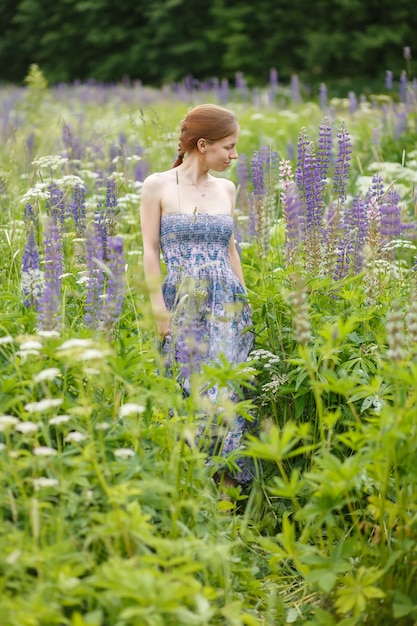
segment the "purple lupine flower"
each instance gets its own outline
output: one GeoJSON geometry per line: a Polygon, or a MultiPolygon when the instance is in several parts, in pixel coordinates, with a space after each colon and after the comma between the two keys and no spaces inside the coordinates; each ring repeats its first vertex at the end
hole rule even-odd
{"type": "Polygon", "coordinates": [[[317,195],[316,180],[316,157],[313,142],[310,141],[306,129],[302,128],[299,135],[298,144],[298,155],[295,176],[296,183],[298,191],[305,204],[306,228],[314,228],[320,225],[321,218],[321,202],[317,195]]]}
{"type": "Polygon", "coordinates": [[[109,178],[107,182],[106,197],[106,207],[111,210],[114,210],[118,204],[117,200],[116,191],[116,182],[113,178],[109,178]]]}
{"type": "Polygon", "coordinates": [[[34,227],[36,221],[34,212],[33,207],[29,202],[25,205],[23,217],[24,219],[25,227],[30,230],[31,227],[34,227]]]}
{"type": "Polygon", "coordinates": [[[86,292],[85,315],[85,322],[88,327],[96,328],[101,318],[102,306],[103,302],[101,298],[104,286],[104,260],[103,243],[100,231],[95,223],[91,223],[86,230],[86,252],[87,278],[86,292]]]}
{"type": "Polygon", "coordinates": [[[39,253],[35,238],[33,225],[31,225],[23,255],[22,262],[21,286],[24,298],[24,304],[28,307],[33,306],[38,309],[44,282],[43,273],[40,269],[40,264],[39,253]]]}
{"type": "Polygon", "coordinates": [[[321,83],[319,89],[319,96],[320,106],[323,110],[327,108],[327,87],[325,83],[321,83]]]}
{"type": "Polygon", "coordinates": [[[357,273],[361,271],[363,255],[363,247],[367,237],[367,224],[366,203],[358,193],[354,197],[350,206],[346,207],[343,216],[343,221],[342,228],[343,236],[337,246],[336,257],[336,268],[333,276],[336,281],[344,277],[350,272],[357,273]]]}
{"type": "Polygon", "coordinates": [[[276,153],[270,151],[269,147],[264,146],[259,150],[255,150],[252,155],[251,166],[253,189],[254,196],[262,197],[266,191],[265,182],[265,176],[266,170],[270,168],[276,158],[276,153]]]}
{"type": "Polygon", "coordinates": [[[250,215],[250,233],[253,237],[257,230],[257,226],[260,209],[260,205],[265,192],[264,175],[264,155],[262,151],[256,150],[252,153],[251,166],[251,171],[253,191],[250,197],[251,214],[250,215]]]}
{"type": "Polygon", "coordinates": [[[247,90],[247,82],[245,78],[243,73],[239,71],[235,73],[235,85],[236,89],[244,94],[246,94],[247,90]]]}
{"type": "Polygon", "coordinates": [[[404,59],[408,61],[411,60],[411,49],[409,46],[405,46],[403,49],[403,53],[404,59]]]}
{"type": "Polygon", "coordinates": [[[324,198],[331,156],[332,144],[332,131],[328,117],[324,117],[319,126],[319,134],[315,164],[315,177],[316,195],[319,201],[321,207],[324,205],[324,198]]]}
{"type": "Polygon", "coordinates": [[[269,78],[269,84],[275,93],[278,87],[278,72],[276,68],[272,68],[270,69],[269,78]]]}
{"type": "Polygon", "coordinates": [[[36,136],[34,132],[31,132],[26,138],[26,144],[27,154],[32,161],[34,153],[34,148],[36,136]]]}
{"type": "Polygon", "coordinates": [[[367,198],[374,198],[378,203],[385,193],[383,181],[379,174],[375,174],[371,180],[371,186],[368,191],[367,198]]]}
{"type": "Polygon", "coordinates": [[[125,262],[123,240],[122,236],[112,236],[108,238],[108,257],[107,262],[108,268],[108,272],[106,284],[106,296],[103,304],[102,313],[102,322],[105,330],[110,331],[118,321],[123,308],[125,280],[125,262]]]}
{"type": "Polygon", "coordinates": [[[371,135],[371,142],[372,146],[380,146],[381,144],[381,129],[379,128],[372,128],[371,135]]]}
{"type": "Polygon", "coordinates": [[[83,236],[85,230],[86,224],[86,216],[85,193],[85,188],[81,185],[76,185],[74,188],[73,200],[70,206],[75,228],[76,233],[79,237],[83,236]]]}
{"type": "Polygon", "coordinates": [[[116,181],[110,177],[107,182],[106,197],[106,222],[108,233],[114,236],[116,227],[116,212],[115,210],[118,204],[116,192],[116,181]]]}
{"type": "Polygon", "coordinates": [[[393,72],[390,70],[386,70],[385,85],[386,89],[391,90],[392,90],[393,86],[393,72]]]}
{"type": "Polygon", "coordinates": [[[45,226],[44,245],[44,287],[39,306],[39,325],[42,330],[52,330],[56,328],[60,321],[61,285],[63,266],[62,244],[57,224],[54,219],[49,219],[45,226]]]}
{"type": "Polygon", "coordinates": [[[397,107],[394,107],[395,120],[396,122],[393,133],[394,139],[399,139],[403,136],[407,129],[407,114],[406,110],[402,110],[397,107]]]}
{"type": "Polygon", "coordinates": [[[391,188],[384,196],[380,204],[380,231],[383,239],[383,243],[386,243],[400,236],[402,228],[401,219],[400,197],[397,191],[391,188]]]}
{"type": "Polygon", "coordinates": [[[350,222],[345,227],[346,232],[349,230],[356,234],[352,251],[353,265],[353,272],[358,273],[362,270],[363,254],[363,249],[368,237],[368,226],[367,203],[359,194],[356,194],[352,200],[351,217],[350,222]]]}
{"type": "Polygon", "coordinates": [[[218,94],[220,102],[224,104],[228,102],[229,100],[229,82],[227,78],[223,78],[221,82],[220,90],[219,90],[218,94]]]}
{"type": "Polygon", "coordinates": [[[344,202],[346,198],[346,183],[348,179],[351,159],[351,146],[350,137],[344,121],[342,121],[337,137],[338,141],[338,150],[334,172],[333,183],[333,191],[338,195],[340,203],[344,202]]]}
{"type": "Polygon", "coordinates": [[[65,147],[67,151],[67,156],[72,160],[80,160],[82,157],[82,149],[81,145],[79,141],[75,136],[72,128],[68,124],[64,124],[62,128],[62,140],[65,147]]]}
{"type": "Polygon", "coordinates": [[[60,190],[54,182],[48,186],[49,198],[46,204],[46,210],[48,215],[54,220],[61,232],[63,231],[65,222],[65,216],[66,210],[65,206],[64,195],[61,189],[60,190]]]}
{"type": "Polygon", "coordinates": [[[407,79],[407,75],[406,71],[402,71],[400,76],[399,93],[399,98],[400,102],[406,102],[407,90],[407,83],[408,83],[407,79]]]}
{"type": "Polygon", "coordinates": [[[358,103],[356,94],[352,91],[351,90],[348,94],[349,106],[349,110],[351,115],[353,115],[356,111],[358,107],[358,103]]]}
{"type": "Polygon", "coordinates": [[[103,258],[106,259],[107,257],[107,241],[109,236],[106,217],[103,207],[98,206],[94,214],[94,223],[96,227],[98,234],[101,238],[103,253],[103,258]]]}
{"type": "Polygon", "coordinates": [[[276,68],[272,68],[270,69],[269,78],[269,88],[268,92],[269,100],[271,104],[274,102],[276,95],[278,91],[278,72],[276,68]]]}
{"type": "Polygon", "coordinates": [[[298,104],[301,102],[300,88],[298,76],[294,73],[291,77],[291,94],[293,103],[298,104]]]}

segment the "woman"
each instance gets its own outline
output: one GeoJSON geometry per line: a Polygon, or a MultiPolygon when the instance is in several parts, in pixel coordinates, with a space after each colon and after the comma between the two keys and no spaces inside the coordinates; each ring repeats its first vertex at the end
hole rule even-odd
{"type": "MultiPolygon", "coordinates": [[[[181,123],[178,156],[172,169],[151,175],[143,182],[141,202],[141,223],[143,238],[145,276],[158,332],[163,340],[163,350],[172,372],[176,371],[185,394],[189,394],[194,374],[199,372],[203,363],[218,362],[222,355],[231,363],[245,362],[254,341],[250,328],[252,324],[240,260],[233,237],[233,214],[236,198],[236,189],[234,183],[223,177],[211,175],[209,171],[223,173],[237,157],[239,126],[234,112],[213,104],[202,104],[191,109],[181,123]],[[160,261],[161,247],[168,274],[163,282],[160,261]]],[[[249,425],[242,416],[234,415],[230,419],[224,418],[227,401],[238,401],[236,390],[229,389],[226,398],[222,389],[215,385],[207,385],[202,394],[202,404],[206,401],[203,418],[197,428],[197,438],[201,446],[206,440],[209,455],[224,455],[241,446],[243,436],[249,425]]],[[[232,475],[225,473],[222,478],[225,485],[249,483],[252,477],[249,460],[241,458],[236,462],[240,469],[232,475]]]]}

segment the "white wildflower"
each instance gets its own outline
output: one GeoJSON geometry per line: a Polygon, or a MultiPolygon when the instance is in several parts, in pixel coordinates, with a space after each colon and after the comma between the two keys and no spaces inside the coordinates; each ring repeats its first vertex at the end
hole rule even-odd
{"type": "Polygon", "coordinates": [[[37,478],[33,479],[33,483],[35,490],[37,490],[41,488],[54,487],[58,485],[59,483],[58,479],[43,477],[39,477],[41,478],[37,478]]]}
{"type": "Polygon", "coordinates": [[[119,417],[122,418],[124,417],[132,414],[143,413],[146,409],[144,405],[133,403],[126,403],[120,407],[119,413],[119,417]]]}
{"type": "Polygon", "coordinates": [[[63,415],[58,415],[50,419],[49,422],[50,425],[57,425],[64,424],[70,421],[71,417],[70,415],[62,414],[63,415]]]}
{"type": "Polygon", "coordinates": [[[62,351],[77,349],[82,349],[92,345],[92,340],[88,339],[73,338],[66,341],[57,348],[57,350],[62,351]]]}
{"type": "Polygon", "coordinates": [[[47,446],[40,446],[33,448],[33,454],[36,456],[41,456],[45,457],[49,456],[53,456],[57,454],[57,450],[51,447],[47,446]]]}
{"type": "Polygon", "coordinates": [[[41,349],[42,349],[42,343],[38,341],[34,340],[29,340],[22,342],[20,345],[20,350],[21,352],[30,351],[37,351],[41,349]]]}
{"type": "Polygon", "coordinates": [[[19,421],[16,417],[9,415],[1,415],[0,418],[0,432],[2,432],[8,428],[12,426],[15,426],[19,421]]]}
{"type": "Polygon", "coordinates": [[[6,450],[6,445],[4,443],[0,442],[0,452],[6,450]]]}
{"type": "Polygon", "coordinates": [[[114,456],[118,458],[125,459],[131,457],[135,455],[135,453],[132,449],[126,448],[121,448],[114,450],[114,456]]]}
{"type": "Polygon", "coordinates": [[[110,424],[106,422],[100,422],[96,424],[95,427],[96,430],[100,430],[102,431],[106,430],[110,428],[110,424]]]}
{"type": "Polygon", "coordinates": [[[79,186],[84,187],[84,183],[83,179],[78,176],[74,175],[67,175],[56,181],[57,186],[58,185],[62,185],[65,187],[72,187],[79,186]]]}
{"type": "Polygon", "coordinates": [[[72,442],[77,443],[83,441],[88,437],[82,433],[78,431],[72,431],[65,437],[64,441],[67,442],[72,442]]]}
{"type": "Polygon", "coordinates": [[[47,169],[53,171],[57,169],[61,166],[66,164],[68,162],[68,158],[60,155],[45,155],[38,158],[31,162],[33,166],[38,169],[47,169]]]}
{"type": "Polygon", "coordinates": [[[9,344],[14,342],[13,336],[12,338],[10,335],[7,335],[0,337],[0,345],[9,344]]]}
{"type": "Polygon", "coordinates": [[[59,369],[57,368],[52,367],[44,370],[40,372],[34,376],[34,381],[37,382],[49,381],[54,379],[59,376],[60,376],[61,373],[59,369]]]}
{"type": "Polygon", "coordinates": [[[62,404],[63,400],[58,398],[55,399],[51,398],[46,398],[39,401],[26,404],[24,409],[30,413],[38,412],[42,412],[51,408],[56,408],[62,404]]]}
{"type": "Polygon", "coordinates": [[[40,337],[47,338],[60,338],[60,334],[59,331],[55,330],[39,330],[38,334],[40,337]]]}
{"type": "Polygon", "coordinates": [[[25,204],[33,202],[39,200],[45,201],[50,199],[50,194],[48,191],[44,191],[35,187],[28,190],[20,200],[21,204],[25,204]]]}
{"type": "Polygon", "coordinates": [[[79,359],[82,361],[92,360],[103,359],[105,356],[104,352],[98,349],[94,349],[92,348],[86,350],[79,355],[79,359]]]}
{"type": "Polygon", "coordinates": [[[27,422],[19,422],[19,423],[15,425],[15,430],[23,434],[28,434],[37,432],[39,428],[39,424],[29,421],[25,421],[27,422]]]}

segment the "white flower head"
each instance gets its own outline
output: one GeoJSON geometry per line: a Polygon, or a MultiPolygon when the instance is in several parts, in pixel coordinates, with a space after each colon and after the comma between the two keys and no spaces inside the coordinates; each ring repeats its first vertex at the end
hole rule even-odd
{"type": "Polygon", "coordinates": [[[4,451],[4,449],[5,451],[7,447],[4,443],[0,442],[0,452],[4,451]]]}
{"type": "Polygon", "coordinates": [[[60,483],[57,479],[45,477],[39,477],[41,478],[36,478],[32,480],[35,490],[37,490],[41,488],[54,487],[56,486],[60,483]]]}
{"type": "Polygon", "coordinates": [[[61,414],[63,415],[58,415],[53,417],[49,420],[49,424],[52,425],[57,425],[64,424],[71,420],[71,416],[69,415],[61,414]]]}
{"type": "Polygon", "coordinates": [[[38,169],[46,169],[54,171],[60,167],[68,162],[68,158],[60,155],[45,155],[38,158],[31,162],[33,166],[38,169]]]}
{"type": "Polygon", "coordinates": [[[79,355],[79,359],[82,361],[95,360],[100,360],[104,358],[105,357],[105,353],[101,350],[93,348],[92,348],[85,350],[79,355]]]}
{"type": "Polygon", "coordinates": [[[15,430],[23,434],[28,434],[37,432],[39,429],[39,424],[29,421],[25,421],[27,422],[19,422],[19,423],[15,425],[15,430]]]}
{"type": "Polygon", "coordinates": [[[22,342],[20,345],[20,350],[21,352],[30,351],[37,351],[42,349],[42,343],[38,341],[34,340],[29,340],[22,342]]]}
{"type": "Polygon", "coordinates": [[[39,183],[32,188],[31,188],[22,196],[20,200],[21,204],[25,204],[38,201],[38,200],[45,201],[50,199],[50,192],[46,190],[44,184],[39,183]]]}
{"type": "Polygon", "coordinates": [[[84,183],[83,179],[78,176],[74,175],[68,175],[64,176],[60,179],[56,181],[57,186],[62,184],[65,187],[72,187],[79,186],[84,187],[84,183]]]}
{"type": "Polygon", "coordinates": [[[56,339],[60,338],[60,335],[59,331],[55,330],[39,330],[38,333],[39,336],[45,338],[49,338],[56,339]]]}
{"type": "Polygon", "coordinates": [[[121,418],[125,417],[132,414],[143,413],[146,409],[147,408],[143,405],[135,403],[128,403],[124,404],[120,407],[119,416],[121,418]]]}
{"type": "Polygon", "coordinates": [[[19,421],[16,417],[9,415],[1,415],[0,418],[0,432],[1,432],[12,426],[15,426],[19,421]]]}
{"type": "Polygon", "coordinates": [[[66,341],[57,348],[57,350],[62,350],[82,349],[88,347],[92,345],[92,340],[90,339],[73,338],[66,341]]]}
{"type": "Polygon", "coordinates": [[[110,428],[110,424],[106,422],[100,422],[95,425],[95,429],[98,430],[102,431],[106,430],[110,428]]]}
{"type": "Polygon", "coordinates": [[[57,450],[51,447],[47,446],[39,446],[34,448],[33,449],[33,454],[36,456],[40,456],[44,457],[53,456],[57,454],[57,450]]]}
{"type": "Polygon", "coordinates": [[[40,382],[53,380],[61,374],[60,370],[57,368],[52,367],[41,371],[37,374],[34,377],[34,381],[38,383],[40,382]]]}
{"type": "Polygon", "coordinates": [[[25,410],[30,413],[38,412],[42,412],[47,410],[51,408],[56,408],[62,404],[63,400],[58,398],[55,399],[51,398],[46,398],[39,401],[26,404],[25,406],[25,410]]]}
{"type": "Polygon", "coordinates": [[[78,431],[72,431],[65,437],[64,441],[67,442],[77,443],[83,441],[88,437],[82,433],[78,431]]]}
{"type": "Polygon", "coordinates": [[[118,448],[120,449],[115,449],[113,453],[116,458],[126,459],[127,458],[134,456],[135,454],[134,450],[133,450],[129,448],[118,448]]]}
{"type": "Polygon", "coordinates": [[[14,338],[9,335],[5,335],[1,337],[0,338],[0,345],[9,344],[14,342],[14,338]]]}

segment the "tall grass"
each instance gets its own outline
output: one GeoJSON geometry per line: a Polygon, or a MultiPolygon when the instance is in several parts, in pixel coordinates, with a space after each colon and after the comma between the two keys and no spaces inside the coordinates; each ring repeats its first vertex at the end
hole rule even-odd
{"type": "Polygon", "coordinates": [[[2,88],[3,117],[0,156],[1,210],[0,426],[1,626],[102,626],[331,624],[413,624],[417,619],[416,571],[417,531],[416,419],[415,184],[417,106],[412,86],[405,102],[378,95],[359,104],[352,98],[325,103],[295,102],[283,87],[272,101],[262,94],[229,93],[228,105],[237,111],[241,127],[240,162],[249,164],[246,173],[236,167],[228,174],[239,185],[236,231],[253,313],[256,343],[251,362],[235,369],[226,364],[207,367],[202,377],[222,385],[246,386],[249,397],[228,410],[255,413],[260,432],[248,440],[245,453],[254,458],[258,475],[251,488],[231,490],[232,502],[222,501],[212,477],[218,460],[209,465],[195,443],[195,418],[202,404],[198,393],[185,400],[176,381],[164,376],[143,278],[139,210],[141,182],[148,172],[170,167],[176,150],[176,126],[188,107],[201,100],[217,101],[215,92],[149,91],[141,87],[79,85],[49,88],[34,67],[24,89],[2,88]],[[62,274],[52,273],[61,294],[52,316],[42,315],[42,306],[23,292],[24,257],[31,231],[39,253],[39,273],[45,277],[53,255],[47,245],[50,220],[58,216],[62,274]],[[118,266],[105,251],[110,236],[123,238],[123,308],[102,308],[115,301],[111,291],[118,266]],[[324,120],[331,130],[326,174],[309,180],[309,166],[321,153],[320,134],[324,120]],[[367,232],[354,249],[350,216],[360,205],[367,232]],[[400,231],[380,226],[387,204],[401,223],[400,231]],[[340,142],[350,140],[351,156],[340,165],[340,142]],[[262,186],[251,177],[255,161],[262,170],[262,186]],[[95,325],[85,312],[101,312],[95,325]],[[319,210],[308,227],[311,207],[319,210]],[[316,202],[309,201],[312,179],[316,202]],[[97,240],[103,255],[97,260],[97,240]]]}

